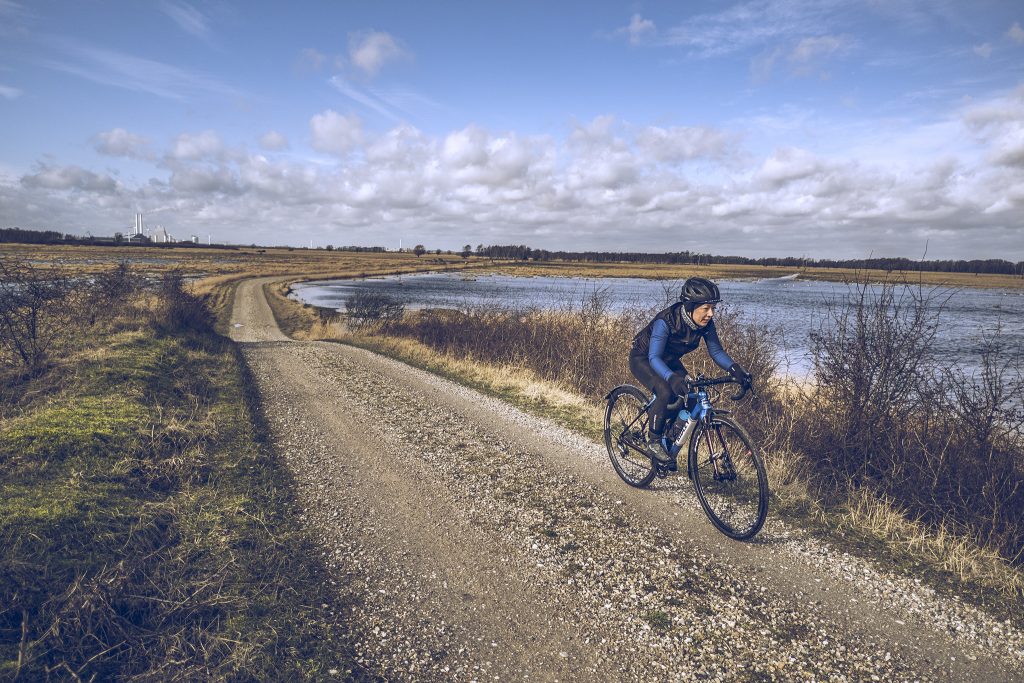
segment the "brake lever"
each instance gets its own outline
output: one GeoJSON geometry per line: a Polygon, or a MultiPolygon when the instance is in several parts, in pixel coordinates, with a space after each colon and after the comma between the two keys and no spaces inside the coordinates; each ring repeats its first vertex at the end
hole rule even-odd
{"type": "Polygon", "coordinates": [[[745,383],[740,385],[740,389],[738,393],[729,398],[733,401],[739,401],[745,396],[748,391],[754,396],[754,391],[752,383],[745,383]]]}

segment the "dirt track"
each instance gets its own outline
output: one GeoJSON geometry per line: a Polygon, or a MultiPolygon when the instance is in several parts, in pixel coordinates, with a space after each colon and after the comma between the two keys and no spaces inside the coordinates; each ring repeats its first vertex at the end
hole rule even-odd
{"type": "Polygon", "coordinates": [[[295,475],[307,525],[322,542],[324,556],[337,573],[339,593],[355,605],[351,626],[367,669],[391,680],[851,680],[1024,681],[1024,636],[1010,625],[935,594],[910,577],[896,576],[771,520],[754,543],[735,543],[718,534],[703,516],[685,477],[668,479],[643,492],[628,487],[615,476],[602,447],[488,397],[380,356],[337,344],[291,341],[278,330],[257,279],[238,286],[232,328],[256,377],[274,443],[295,475]]]}

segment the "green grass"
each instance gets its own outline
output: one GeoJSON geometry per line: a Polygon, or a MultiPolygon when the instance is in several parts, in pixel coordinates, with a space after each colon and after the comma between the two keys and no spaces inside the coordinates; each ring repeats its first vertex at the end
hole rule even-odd
{"type": "MultiPolygon", "coordinates": [[[[358,680],[370,677],[354,663],[344,621],[347,607],[331,597],[329,576],[298,523],[289,478],[269,448],[256,412],[253,387],[236,346],[208,331],[157,335],[144,319],[126,329],[100,331],[49,375],[54,385],[5,409],[0,425],[0,637],[0,679],[36,680],[144,677],[151,680],[319,680],[334,676],[358,680]]],[[[34,379],[37,391],[48,378],[34,379]]]]}
{"type": "Polygon", "coordinates": [[[672,625],[671,619],[665,612],[658,610],[649,610],[642,615],[644,619],[655,631],[664,632],[670,629],[672,625]]]}

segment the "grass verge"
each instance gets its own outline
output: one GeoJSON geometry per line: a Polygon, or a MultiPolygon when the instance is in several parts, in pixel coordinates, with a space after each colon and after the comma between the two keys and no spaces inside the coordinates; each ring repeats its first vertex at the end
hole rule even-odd
{"type": "Polygon", "coordinates": [[[25,380],[18,404],[0,422],[0,644],[0,680],[279,680],[368,679],[368,675],[355,665],[345,634],[346,607],[333,602],[329,575],[299,525],[287,473],[270,451],[256,408],[253,385],[235,345],[209,330],[169,331],[141,319],[98,330],[49,372],[25,380]]]}

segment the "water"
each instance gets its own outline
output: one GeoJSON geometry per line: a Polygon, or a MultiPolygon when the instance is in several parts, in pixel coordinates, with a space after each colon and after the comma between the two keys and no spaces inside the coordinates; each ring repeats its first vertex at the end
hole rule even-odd
{"type": "MultiPolygon", "coordinates": [[[[681,282],[628,278],[591,278],[517,277],[502,275],[471,276],[449,273],[430,273],[367,279],[300,283],[293,287],[293,297],[305,303],[341,311],[347,298],[359,290],[379,291],[405,303],[409,309],[523,305],[552,309],[581,299],[597,291],[607,293],[612,310],[660,307],[677,298],[681,282]]],[[[843,283],[780,278],[753,280],[722,280],[718,282],[725,304],[748,320],[756,320],[780,328],[783,362],[791,374],[802,375],[809,371],[808,334],[820,328],[828,316],[827,302],[848,296],[850,289],[843,283]]],[[[1024,347],[1024,291],[1004,289],[964,289],[950,291],[936,301],[944,303],[938,334],[938,347],[949,359],[974,370],[986,335],[999,327],[1009,349],[1019,354],[1024,347]]]]}

